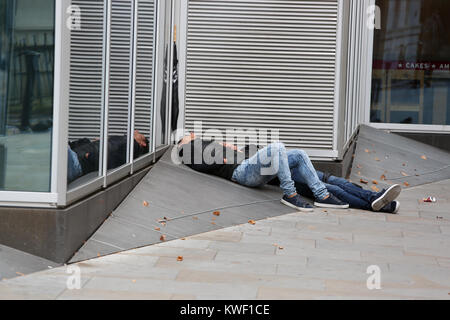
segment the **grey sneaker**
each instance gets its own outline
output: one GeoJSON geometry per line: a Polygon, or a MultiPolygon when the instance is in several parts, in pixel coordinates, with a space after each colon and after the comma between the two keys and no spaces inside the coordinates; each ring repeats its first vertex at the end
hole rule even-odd
{"type": "Polygon", "coordinates": [[[379,197],[371,204],[373,211],[378,212],[395,200],[397,199],[400,194],[402,190],[401,186],[397,184],[392,186],[389,189],[383,193],[380,193],[379,197]]]}

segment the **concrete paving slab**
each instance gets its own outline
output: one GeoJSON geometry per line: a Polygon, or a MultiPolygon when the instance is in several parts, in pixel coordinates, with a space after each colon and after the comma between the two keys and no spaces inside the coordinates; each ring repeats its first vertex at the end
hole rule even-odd
{"type": "Polygon", "coordinates": [[[12,248],[0,245],[0,279],[8,279],[24,275],[33,273],[51,268],[59,267],[60,265],[42,258],[35,256],[29,254],[21,251],[16,250],[12,248]]]}

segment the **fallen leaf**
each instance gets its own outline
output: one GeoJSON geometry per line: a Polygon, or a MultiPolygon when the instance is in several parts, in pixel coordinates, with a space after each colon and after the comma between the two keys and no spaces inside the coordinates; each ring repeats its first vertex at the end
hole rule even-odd
{"type": "Polygon", "coordinates": [[[385,181],[386,180],[386,176],[383,174],[380,178],[380,180],[385,181]]]}
{"type": "Polygon", "coordinates": [[[18,272],[16,272],[16,274],[23,277],[24,275],[25,277],[25,274],[18,272]]]}
{"type": "Polygon", "coordinates": [[[402,171],[401,173],[403,176],[407,177],[410,176],[406,173],[402,171]]]}
{"type": "Polygon", "coordinates": [[[193,217],[193,220],[199,220],[199,218],[197,217],[193,217]]]}
{"type": "Polygon", "coordinates": [[[381,160],[379,158],[375,158],[375,161],[380,162],[381,160]]]}
{"type": "Polygon", "coordinates": [[[181,238],[182,241],[185,241],[187,239],[185,238],[181,238]]]}
{"type": "Polygon", "coordinates": [[[216,216],[220,216],[221,212],[220,214],[220,211],[215,211],[213,214],[216,216]]]}
{"type": "Polygon", "coordinates": [[[378,185],[378,181],[377,180],[373,180],[372,182],[374,185],[378,185]]]}
{"type": "Polygon", "coordinates": [[[179,256],[177,259],[178,262],[182,262],[184,260],[183,256],[179,256]]]}
{"type": "Polygon", "coordinates": [[[405,167],[406,167],[406,163],[403,163],[402,166],[405,167]]]}
{"type": "Polygon", "coordinates": [[[364,184],[368,184],[369,182],[363,179],[360,179],[360,182],[364,184]]]}
{"type": "Polygon", "coordinates": [[[166,237],[167,236],[163,235],[160,237],[160,241],[165,242],[166,241],[166,237]]]}
{"type": "Polygon", "coordinates": [[[144,207],[148,207],[149,205],[150,204],[146,201],[144,201],[143,204],[144,207]]]}
{"type": "Polygon", "coordinates": [[[422,158],[420,159],[427,160],[427,156],[424,155],[420,157],[422,158]]]}
{"type": "Polygon", "coordinates": [[[216,225],[216,223],[215,222],[211,222],[212,225],[216,225]]]}
{"type": "Polygon", "coordinates": [[[380,189],[375,186],[372,186],[371,189],[375,192],[380,192],[380,189]]]}
{"type": "Polygon", "coordinates": [[[279,250],[284,250],[284,247],[279,247],[279,250]]]}
{"type": "Polygon", "coordinates": [[[154,229],[157,231],[161,231],[162,230],[158,227],[154,229]]]}
{"type": "Polygon", "coordinates": [[[248,223],[252,225],[255,225],[257,223],[253,220],[249,220],[249,222],[248,223]]]}
{"type": "Polygon", "coordinates": [[[411,186],[410,185],[408,182],[404,182],[404,186],[407,187],[411,186]]]}
{"type": "Polygon", "coordinates": [[[370,150],[366,149],[365,148],[365,152],[370,154],[370,150]]]}

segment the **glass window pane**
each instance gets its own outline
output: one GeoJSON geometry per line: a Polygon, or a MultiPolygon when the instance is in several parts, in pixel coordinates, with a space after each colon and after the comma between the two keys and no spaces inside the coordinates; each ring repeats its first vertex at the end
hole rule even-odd
{"type": "Polygon", "coordinates": [[[381,29],[375,31],[372,89],[371,122],[439,125],[450,125],[450,0],[377,0],[376,4],[381,9],[381,29]]]}
{"type": "Polygon", "coordinates": [[[54,0],[1,0],[0,5],[0,191],[11,191],[50,192],[51,167],[51,154],[53,107],[54,30],[55,11],[54,6],[54,0]]]}

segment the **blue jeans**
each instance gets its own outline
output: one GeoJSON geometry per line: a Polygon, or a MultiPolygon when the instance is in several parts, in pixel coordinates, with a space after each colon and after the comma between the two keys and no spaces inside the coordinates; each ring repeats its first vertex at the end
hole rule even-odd
{"type": "Polygon", "coordinates": [[[83,175],[82,168],[79,161],[77,154],[69,147],[68,148],[68,182],[70,183],[72,182],[83,175]]]}
{"type": "Polygon", "coordinates": [[[294,180],[299,179],[302,181],[306,181],[310,189],[314,192],[314,196],[318,199],[323,199],[329,195],[328,191],[317,175],[315,170],[309,158],[306,153],[300,150],[287,150],[283,143],[274,143],[259,151],[256,155],[249,159],[244,161],[234,172],[232,180],[242,185],[249,187],[261,187],[277,177],[280,181],[280,186],[286,196],[291,196],[297,193],[294,180]]]}
{"type": "MultiPolygon", "coordinates": [[[[371,206],[372,202],[376,200],[380,195],[380,194],[371,191],[365,190],[356,186],[345,179],[336,177],[334,176],[330,176],[325,184],[329,192],[343,201],[350,204],[350,207],[356,209],[368,210],[372,210],[371,206]]],[[[299,191],[306,195],[311,194],[311,191],[306,183],[296,183],[296,186],[299,191]]],[[[324,179],[324,173],[318,171],[317,174],[321,181],[325,180],[324,179]]]]}

